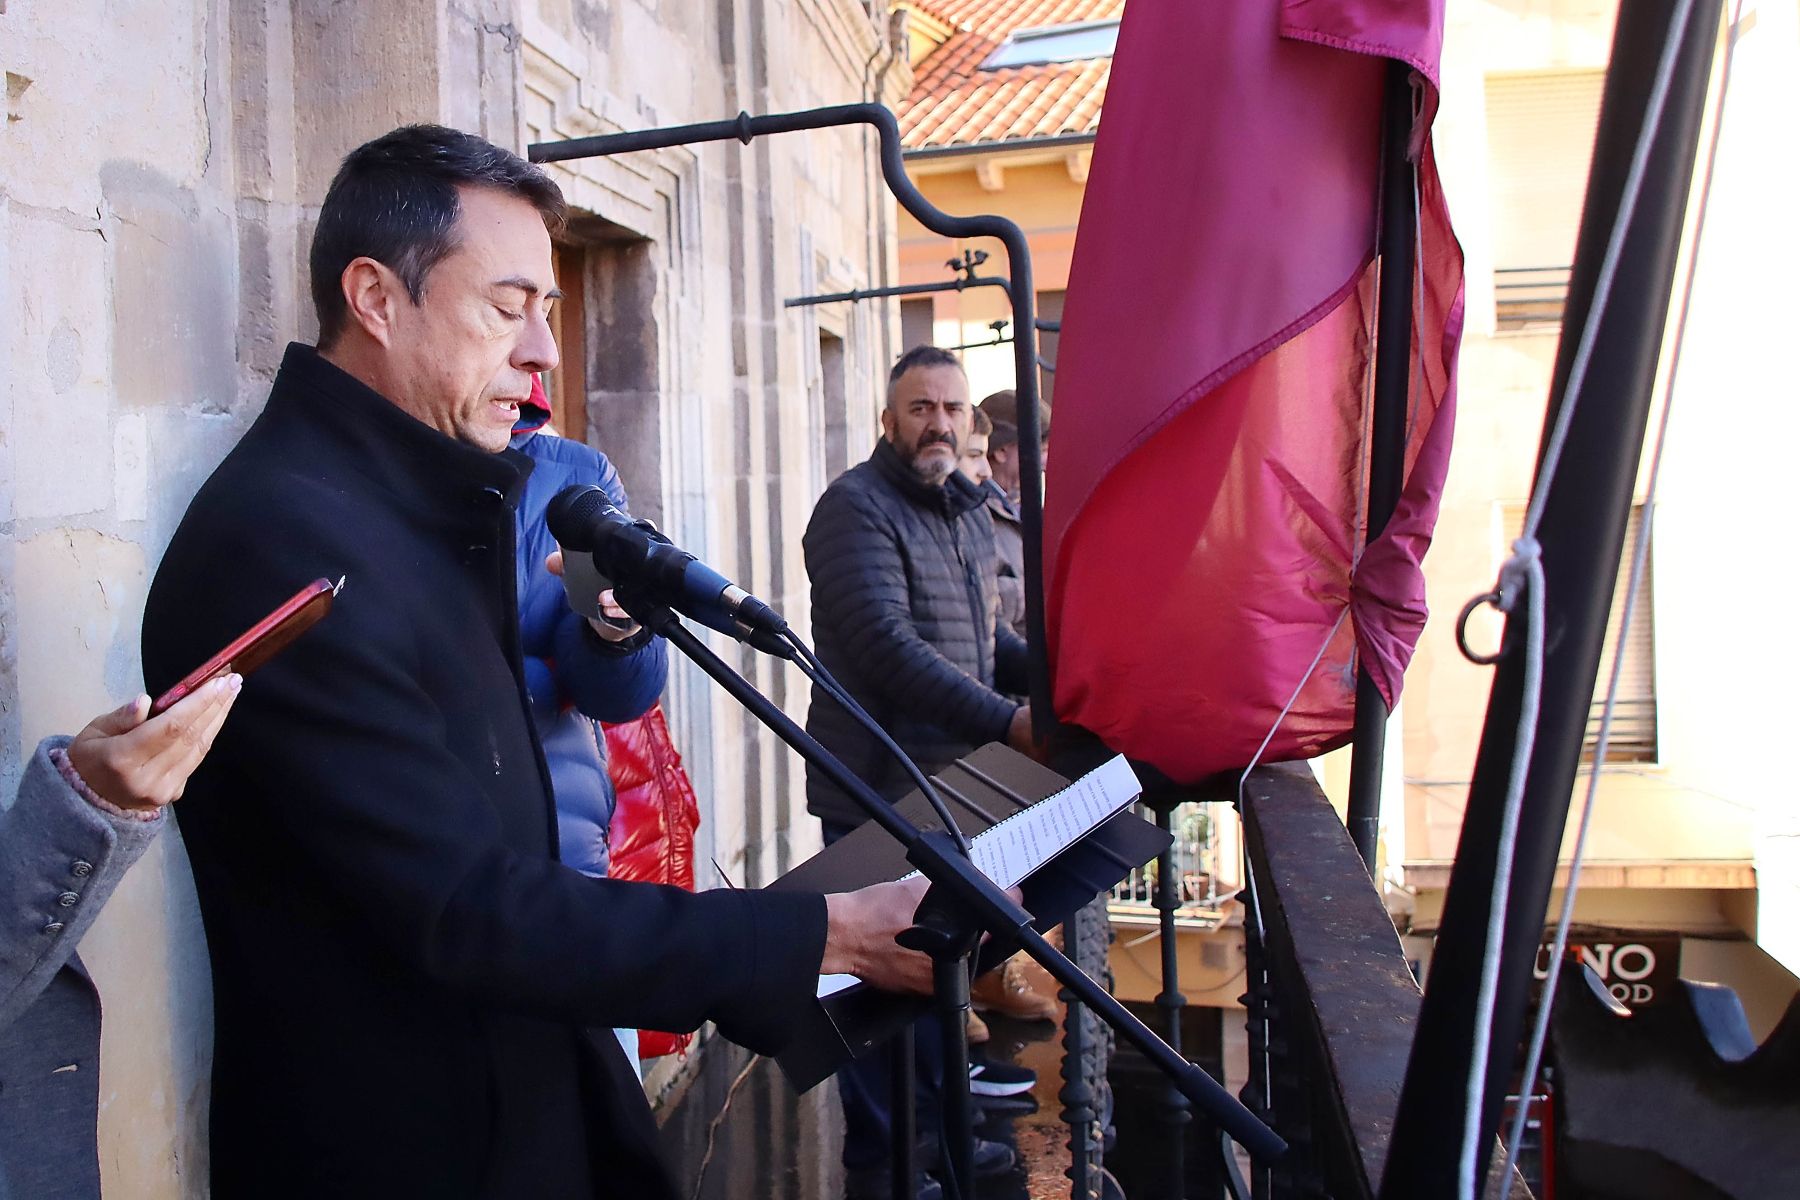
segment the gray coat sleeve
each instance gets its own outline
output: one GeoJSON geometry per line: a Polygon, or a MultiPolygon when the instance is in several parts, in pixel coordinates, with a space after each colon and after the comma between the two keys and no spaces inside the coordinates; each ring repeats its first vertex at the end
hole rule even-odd
{"type": "Polygon", "coordinates": [[[41,742],[25,769],[15,803],[0,815],[0,1029],[31,1005],[67,961],[124,873],[141,855],[168,820],[162,813],[153,821],[138,821],[104,812],[72,788],[51,761],[50,751],[66,747],[70,739],[58,736],[41,742]]]}

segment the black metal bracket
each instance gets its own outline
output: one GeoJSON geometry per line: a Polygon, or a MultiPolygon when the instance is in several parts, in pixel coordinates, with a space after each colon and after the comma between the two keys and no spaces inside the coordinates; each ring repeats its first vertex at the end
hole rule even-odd
{"type": "Polygon", "coordinates": [[[983,348],[1012,343],[1015,339],[1005,333],[1009,323],[1004,318],[987,323],[987,328],[993,331],[994,337],[987,341],[967,343],[945,348],[954,351],[983,348]]]}

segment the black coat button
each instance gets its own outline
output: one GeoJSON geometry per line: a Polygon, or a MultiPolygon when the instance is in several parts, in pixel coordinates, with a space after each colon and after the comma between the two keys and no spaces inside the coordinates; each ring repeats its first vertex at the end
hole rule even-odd
{"type": "Polygon", "coordinates": [[[65,927],[63,923],[53,921],[44,926],[42,932],[46,934],[52,934],[60,933],[65,927]]]}
{"type": "Polygon", "coordinates": [[[64,892],[58,896],[57,901],[60,906],[65,907],[70,907],[76,904],[80,898],[78,894],[74,892],[64,892]]]}
{"type": "Polygon", "coordinates": [[[90,875],[93,870],[92,864],[84,860],[76,860],[71,866],[71,874],[78,878],[84,878],[90,875]]]}

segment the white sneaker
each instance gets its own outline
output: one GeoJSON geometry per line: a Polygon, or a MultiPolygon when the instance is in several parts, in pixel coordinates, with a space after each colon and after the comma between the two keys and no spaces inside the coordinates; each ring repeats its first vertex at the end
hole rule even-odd
{"type": "Polygon", "coordinates": [[[970,1091],[972,1095],[994,1097],[1012,1096],[1031,1090],[1037,1081],[1036,1073],[1026,1068],[1006,1064],[981,1062],[973,1064],[970,1073],[970,1091]]]}

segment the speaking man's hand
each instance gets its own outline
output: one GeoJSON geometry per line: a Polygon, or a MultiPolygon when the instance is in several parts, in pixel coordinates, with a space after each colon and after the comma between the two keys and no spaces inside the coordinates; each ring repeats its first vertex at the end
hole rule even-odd
{"type": "MultiPolygon", "coordinates": [[[[913,917],[928,888],[928,880],[917,876],[893,882],[873,885],[849,893],[827,894],[828,932],[820,974],[851,974],[882,990],[926,994],[932,993],[932,965],[929,956],[900,947],[894,939],[913,924],[913,917]]],[[[1020,888],[1007,889],[1014,901],[1021,900],[1020,888]]]]}
{"type": "Polygon", "coordinates": [[[872,885],[853,892],[827,894],[828,932],[820,974],[851,974],[882,990],[930,994],[932,990],[932,965],[929,956],[900,947],[893,939],[912,925],[914,913],[927,891],[927,880],[921,877],[872,885]]]}

